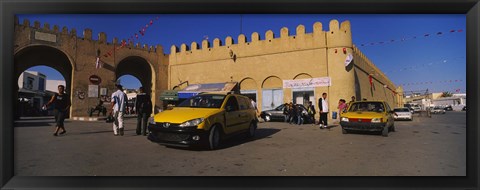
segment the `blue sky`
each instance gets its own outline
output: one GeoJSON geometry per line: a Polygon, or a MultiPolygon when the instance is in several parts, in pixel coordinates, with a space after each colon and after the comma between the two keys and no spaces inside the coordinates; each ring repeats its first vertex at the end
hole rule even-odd
{"type": "MultiPolygon", "coordinates": [[[[403,85],[405,91],[419,91],[427,89],[431,92],[454,91],[459,88],[462,93],[466,93],[466,17],[462,14],[451,14],[431,15],[425,14],[409,15],[405,14],[397,15],[364,14],[360,15],[350,14],[298,14],[268,15],[264,14],[250,15],[229,14],[219,15],[205,15],[199,14],[193,15],[177,14],[165,15],[161,14],[111,15],[46,15],[18,15],[21,24],[24,19],[29,19],[31,24],[37,19],[41,24],[49,22],[50,26],[57,25],[61,28],[66,25],[69,29],[76,28],[78,36],[82,36],[85,28],[93,29],[93,38],[97,40],[99,32],[105,32],[109,42],[115,37],[127,40],[152,20],[153,24],[146,29],[145,35],[135,39],[135,43],[163,46],[164,52],[168,55],[172,45],[179,47],[183,43],[189,45],[194,41],[200,44],[203,39],[207,38],[212,44],[214,37],[223,40],[229,35],[235,40],[240,33],[244,33],[249,41],[251,33],[258,32],[262,40],[266,31],[272,30],[278,38],[282,27],[288,27],[291,35],[295,35],[295,28],[301,24],[305,26],[307,33],[311,33],[313,24],[320,21],[323,25],[323,30],[328,31],[328,24],[331,20],[335,19],[341,22],[349,20],[352,27],[352,39],[354,44],[381,70],[397,85],[403,85]]],[[[39,66],[28,69],[43,72],[50,79],[64,79],[60,74],[52,69],[39,66]]],[[[120,78],[124,87],[136,89],[140,86],[138,79],[128,75],[120,78]]]]}

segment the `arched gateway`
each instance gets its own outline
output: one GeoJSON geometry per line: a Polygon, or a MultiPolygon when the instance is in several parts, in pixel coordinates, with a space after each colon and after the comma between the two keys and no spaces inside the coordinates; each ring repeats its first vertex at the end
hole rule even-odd
{"type": "Polygon", "coordinates": [[[70,118],[88,116],[88,109],[94,106],[102,97],[109,96],[115,89],[114,84],[120,76],[128,74],[135,76],[152,96],[152,101],[156,107],[161,107],[161,102],[157,101],[160,94],[167,86],[167,77],[168,59],[161,46],[152,46],[136,44],[127,44],[124,48],[116,37],[112,42],[107,42],[106,33],[98,33],[98,39],[93,40],[91,29],[84,29],[83,37],[79,37],[75,29],[68,30],[65,26],[61,31],[57,25],[50,29],[50,25],[46,23],[41,27],[40,22],[35,21],[32,27],[29,20],[24,20],[21,25],[16,19],[15,23],[14,58],[14,77],[10,80],[15,84],[14,95],[14,103],[18,98],[18,78],[22,72],[33,66],[44,65],[55,69],[61,73],[65,79],[67,93],[71,95],[72,106],[70,112],[70,118]],[[103,64],[99,69],[96,64],[97,56],[103,64]],[[107,56],[102,56],[107,52],[111,53],[107,56]],[[90,80],[96,77],[100,80],[90,80]]]}

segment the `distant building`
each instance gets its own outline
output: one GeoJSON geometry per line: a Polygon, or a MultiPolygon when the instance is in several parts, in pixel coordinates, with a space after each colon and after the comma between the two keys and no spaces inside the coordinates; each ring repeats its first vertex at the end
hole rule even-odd
{"type": "Polygon", "coordinates": [[[46,89],[47,91],[54,92],[58,92],[58,87],[59,85],[63,85],[66,86],[66,84],[65,80],[47,80],[46,89]]]}
{"type": "Polygon", "coordinates": [[[47,115],[40,108],[48,101],[52,94],[46,91],[46,76],[41,73],[33,71],[24,71],[20,76],[18,81],[19,89],[18,94],[19,108],[18,113],[17,111],[18,116],[32,116],[47,115]]]}

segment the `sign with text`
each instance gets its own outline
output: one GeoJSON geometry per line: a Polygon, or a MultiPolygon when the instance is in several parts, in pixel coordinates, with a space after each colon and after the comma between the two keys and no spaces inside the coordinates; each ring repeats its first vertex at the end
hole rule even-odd
{"type": "Polygon", "coordinates": [[[331,86],[331,81],[330,77],[324,77],[320,78],[303,79],[291,80],[283,80],[283,88],[305,88],[314,87],[331,86]]]}
{"type": "Polygon", "coordinates": [[[98,97],[98,92],[99,94],[98,87],[100,86],[96,85],[88,85],[88,97],[98,97]]]}
{"type": "Polygon", "coordinates": [[[102,80],[101,79],[99,76],[95,75],[91,75],[89,78],[89,80],[92,84],[96,85],[100,84],[102,80]]]}

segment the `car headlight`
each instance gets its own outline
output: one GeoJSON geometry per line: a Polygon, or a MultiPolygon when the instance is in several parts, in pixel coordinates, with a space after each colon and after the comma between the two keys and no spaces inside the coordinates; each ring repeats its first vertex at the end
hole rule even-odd
{"type": "Polygon", "coordinates": [[[149,117],[148,119],[148,123],[151,124],[156,124],[153,117],[149,117]]]}
{"type": "Polygon", "coordinates": [[[382,118],[374,118],[370,121],[373,123],[381,123],[382,122],[382,118]]]}
{"type": "Polygon", "coordinates": [[[178,126],[180,127],[191,127],[196,126],[203,122],[204,120],[204,118],[199,118],[191,120],[190,120],[183,123],[178,126]]]}
{"type": "Polygon", "coordinates": [[[345,122],[349,122],[349,119],[347,117],[343,117],[342,116],[341,121],[345,122]]]}

